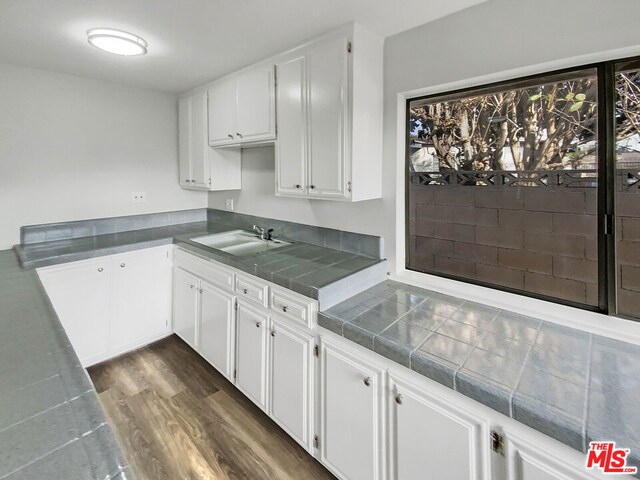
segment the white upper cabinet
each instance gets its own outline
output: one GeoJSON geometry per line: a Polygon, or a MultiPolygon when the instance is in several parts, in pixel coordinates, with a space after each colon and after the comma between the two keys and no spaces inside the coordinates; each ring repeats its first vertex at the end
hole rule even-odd
{"type": "Polygon", "coordinates": [[[347,28],[301,47],[284,56],[277,63],[278,92],[277,97],[278,123],[278,138],[276,142],[276,194],[282,196],[304,196],[308,198],[356,201],[381,198],[383,83],[383,39],[355,24],[347,28]]]}
{"type": "Polygon", "coordinates": [[[349,36],[341,36],[310,47],[307,53],[308,67],[308,82],[309,96],[307,117],[309,133],[309,194],[326,198],[347,198],[348,180],[346,169],[347,152],[346,148],[347,136],[346,132],[348,97],[347,86],[349,36]]]}
{"type": "Polygon", "coordinates": [[[241,156],[239,151],[214,149],[209,146],[208,131],[208,92],[204,91],[196,91],[181,97],[178,102],[179,156],[179,166],[180,184],[182,188],[213,191],[218,190],[232,190],[241,188],[241,156]]]}
{"type": "Polygon", "coordinates": [[[308,195],[307,180],[307,162],[308,134],[306,126],[306,56],[302,53],[284,60],[276,65],[276,69],[278,77],[277,98],[278,118],[278,139],[275,146],[277,192],[282,195],[293,196],[304,196],[308,195]]]}
{"type": "Polygon", "coordinates": [[[216,147],[229,146],[245,146],[272,142],[276,136],[275,99],[275,82],[273,65],[262,65],[241,72],[213,83],[209,87],[209,144],[216,147]]]}
{"type": "Polygon", "coordinates": [[[236,91],[236,82],[233,78],[217,82],[208,89],[209,97],[209,145],[226,145],[235,143],[236,139],[236,104],[237,100],[236,91]]]}

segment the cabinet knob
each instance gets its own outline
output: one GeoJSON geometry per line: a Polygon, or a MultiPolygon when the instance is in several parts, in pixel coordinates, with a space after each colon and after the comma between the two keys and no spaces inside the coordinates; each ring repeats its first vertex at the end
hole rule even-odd
{"type": "Polygon", "coordinates": [[[123,268],[127,265],[125,263],[121,263],[120,266],[122,268],[123,268]]]}
{"type": "Polygon", "coordinates": [[[316,186],[312,184],[311,186],[310,184],[310,188],[312,189],[316,189],[316,186]]]}
{"type": "Polygon", "coordinates": [[[190,289],[194,289],[195,287],[195,285],[191,284],[190,287],[190,289]]]}
{"type": "Polygon", "coordinates": [[[261,327],[261,323],[260,322],[256,322],[256,327],[259,328],[261,327]]]}
{"type": "Polygon", "coordinates": [[[282,311],[286,313],[288,311],[289,307],[287,306],[283,306],[282,309],[282,311]]]}
{"type": "Polygon", "coordinates": [[[403,402],[403,398],[402,394],[399,394],[395,396],[395,402],[399,405],[401,405],[403,402]]]}
{"type": "Polygon", "coordinates": [[[364,385],[368,387],[371,385],[372,381],[371,377],[366,377],[363,381],[364,385]]]}
{"type": "Polygon", "coordinates": [[[101,273],[102,272],[104,271],[103,267],[100,267],[96,270],[101,273]]]}
{"type": "Polygon", "coordinates": [[[243,137],[243,135],[241,133],[237,132],[236,133],[236,134],[238,137],[242,139],[243,137]]]}
{"type": "Polygon", "coordinates": [[[228,134],[228,137],[232,139],[234,139],[234,136],[232,134],[228,134]]]}
{"type": "Polygon", "coordinates": [[[300,189],[303,187],[299,184],[296,184],[295,187],[296,189],[300,189]]]}
{"type": "Polygon", "coordinates": [[[270,334],[271,334],[272,337],[275,337],[276,333],[275,329],[274,331],[273,329],[270,334]]]}
{"type": "Polygon", "coordinates": [[[199,289],[199,293],[203,293],[203,289],[201,289],[203,288],[199,289]]]}
{"type": "Polygon", "coordinates": [[[244,288],[243,291],[244,294],[248,294],[248,289],[246,288],[244,288]]]}

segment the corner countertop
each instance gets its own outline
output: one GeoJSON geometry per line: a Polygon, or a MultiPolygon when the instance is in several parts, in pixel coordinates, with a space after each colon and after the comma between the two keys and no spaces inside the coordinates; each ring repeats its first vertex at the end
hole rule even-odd
{"type": "Polygon", "coordinates": [[[239,229],[233,226],[208,222],[195,222],[147,229],[22,245],[18,245],[14,248],[24,268],[35,268],[174,243],[184,249],[233,267],[290,289],[327,305],[335,304],[341,290],[345,288],[344,281],[359,273],[358,282],[373,285],[384,280],[386,272],[386,261],[361,255],[294,241],[291,245],[252,255],[240,257],[193,242],[190,238],[239,229]]]}
{"type": "Polygon", "coordinates": [[[355,342],[580,451],[586,452],[589,441],[614,440],[622,447],[631,449],[631,464],[640,465],[640,346],[615,340],[397,282],[386,281],[319,314],[319,325],[355,342]]]}
{"type": "Polygon", "coordinates": [[[132,476],[99,403],[95,390],[86,372],[81,365],[41,284],[34,268],[175,243],[183,248],[292,289],[316,299],[327,289],[355,278],[378,283],[384,279],[387,261],[297,242],[279,249],[240,258],[193,242],[189,238],[238,229],[225,225],[202,222],[184,224],[16,246],[13,251],[0,251],[0,479],[49,478],[54,471],[59,478],[128,480],[132,476]]]}
{"type": "Polygon", "coordinates": [[[7,480],[30,478],[67,478],[127,480],[133,478],[99,403],[95,390],[86,372],[81,365],[34,271],[22,270],[13,251],[0,251],[0,478],[7,480]]]}

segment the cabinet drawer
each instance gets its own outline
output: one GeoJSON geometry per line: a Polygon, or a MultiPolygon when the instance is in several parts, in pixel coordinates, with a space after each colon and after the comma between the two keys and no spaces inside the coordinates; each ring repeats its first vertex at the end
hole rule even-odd
{"type": "Polygon", "coordinates": [[[233,291],[234,287],[235,274],[234,271],[211,260],[204,259],[189,253],[182,250],[176,249],[175,254],[175,266],[183,269],[198,276],[209,283],[222,288],[228,291],[233,291]]]}
{"type": "Polygon", "coordinates": [[[238,274],[236,277],[236,291],[239,298],[243,298],[251,301],[263,307],[267,307],[267,294],[268,288],[267,284],[250,277],[238,274]]]}
{"type": "Polygon", "coordinates": [[[293,294],[287,290],[271,287],[269,307],[280,314],[301,324],[308,328],[313,328],[315,308],[315,301],[293,294]]]}

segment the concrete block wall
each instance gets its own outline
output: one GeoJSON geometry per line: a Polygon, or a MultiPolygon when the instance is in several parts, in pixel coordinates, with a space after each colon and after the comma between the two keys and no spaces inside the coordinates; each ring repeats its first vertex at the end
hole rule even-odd
{"type": "MultiPolygon", "coordinates": [[[[598,306],[597,223],[597,192],[595,188],[577,187],[572,188],[455,186],[413,186],[410,191],[409,202],[410,231],[409,240],[409,265],[411,269],[432,273],[451,275],[490,284],[558,298],[577,303],[598,306]]],[[[627,222],[628,235],[639,242],[634,244],[638,264],[629,265],[621,275],[626,275],[627,295],[640,295],[640,280],[640,224],[627,222]]]]}
{"type": "Polygon", "coordinates": [[[640,317],[640,188],[617,192],[616,203],[617,227],[617,251],[618,269],[617,274],[618,285],[617,296],[619,313],[630,317],[640,317]]]}

